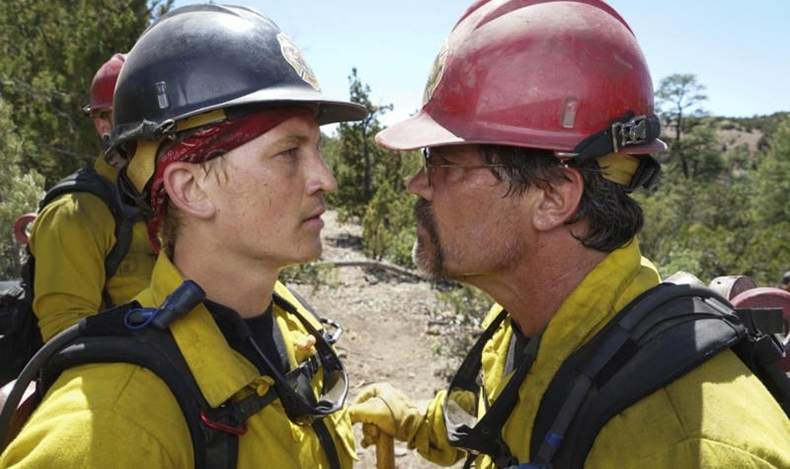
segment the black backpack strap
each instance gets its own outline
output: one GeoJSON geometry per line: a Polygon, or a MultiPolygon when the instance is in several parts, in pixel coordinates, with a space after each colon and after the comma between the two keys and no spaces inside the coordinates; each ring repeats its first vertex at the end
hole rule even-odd
{"type": "MultiPolygon", "coordinates": [[[[122,203],[118,190],[110,181],[100,175],[92,168],[82,168],[63,179],[49,189],[39,204],[39,210],[43,209],[49,202],[66,193],[81,192],[88,192],[100,198],[110,210],[115,221],[115,244],[105,259],[105,277],[108,281],[114,274],[128,251],[132,240],[134,223],[143,219],[143,213],[136,207],[122,203]]],[[[105,287],[102,292],[102,296],[107,308],[114,306],[105,287]]]]}
{"type": "Polygon", "coordinates": [[[738,356],[763,383],[782,408],[790,419],[790,375],[785,373],[777,363],[790,351],[778,337],[784,334],[784,321],[782,309],[755,308],[757,309],[740,309],[734,310],[748,331],[744,340],[734,346],[733,350],[738,356]]]}
{"type": "Polygon", "coordinates": [[[33,289],[33,276],[35,260],[28,252],[27,260],[23,263],[21,271],[21,281],[10,291],[5,294],[0,301],[5,302],[1,307],[8,312],[8,317],[0,333],[0,356],[4,358],[0,363],[0,385],[3,385],[15,379],[28,361],[43,344],[41,333],[32,307],[33,289]]]}
{"type": "Polygon", "coordinates": [[[236,466],[238,451],[238,436],[246,430],[244,414],[257,412],[262,406],[252,405],[268,400],[264,405],[274,399],[274,393],[268,393],[263,398],[253,395],[259,402],[253,403],[253,399],[244,399],[238,405],[228,402],[217,408],[211,408],[203,396],[186,362],[169,330],[150,327],[131,332],[123,326],[123,317],[128,311],[139,306],[135,303],[128,303],[108,311],[87,318],[81,327],[81,337],[64,348],[51,358],[41,373],[42,392],[49,388],[64,369],[88,363],[107,363],[120,362],[140,365],[152,371],[167,384],[179,404],[190,431],[196,469],[217,469],[232,468],[236,466]]]}
{"type": "Polygon", "coordinates": [[[601,332],[565,361],[544,394],[535,422],[531,439],[531,458],[535,467],[581,468],[600,429],[616,414],[683,375],[724,350],[731,348],[746,336],[747,331],[727,302],[710,290],[683,285],[663,284],[642,294],[617,315],[601,332]]]}
{"type": "MultiPolygon", "coordinates": [[[[332,437],[325,423],[322,419],[316,419],[311,426],[312,426],[329,462],[330,469],[341,469],[340,460],[332,437]]],[[[316,331],[321,334],[329,345],[333,345],[342,332],[342,328],[334,322],[321,318],[310,304],[298,293],[292,289],[286,287],[295,299],[316,319],[323,325],[327,324],[327,321],[336,328],[337,332],[333,335],[329,334],[324,329],[316,331]]],[[[313,390],[305,385],[312,379],[313,375],[318,371],[320,364],[316,354],[301,364],[295,369],[290,372],[292,373],[302,369],[308,379],[300,382],[308,388],[301,390],[307,395],[312,395],[313,390]]],[[[283,309],[294,315],[301,316],[295,307],[279,295],[275,294],[273,300],[283,309]]]]}

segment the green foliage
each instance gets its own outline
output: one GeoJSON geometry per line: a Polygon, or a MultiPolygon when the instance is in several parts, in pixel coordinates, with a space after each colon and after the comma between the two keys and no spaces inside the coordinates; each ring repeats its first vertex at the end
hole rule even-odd
{"type": "Polygon", "coordinates": [[[363,229],[363,242],[366,255],[376,259],[381,259],[385,256],[396,263],[411,268],[415,267],[412,258],[412,250],[416,237],[416,231],[413,215],[414,198],[403,187],[401,175],[414,173],[412,169],[419,157],[416,153],[391,155],[391,161],[397,161],[398,176],[382,180],[367,207],[362,221],[363,229]],[[400,164],[401,160],[413,162],[410,164],[400,164]]]}
{"type": "Polygon", "coordinates": [[[464,284],[456,284],[454,288],[438,293],[437,298],[442,308],[450,311],[461,318],[463,323],[479,326],[487,313],[489,309],[494,302],[489,296],[477,288],[464,284]]]}
{"type": "Polygon", "coordinates": [[[684,177],[688,178],[694,175],[690,166],[695,166],[697,156],[695,152],[694,145],[683,141],[683,135],[689,132],[700,123],[700,118],[707,114],[702,107],[702,102],[708,99],[703,92],[705,87],[697,81],[694,74],[674,74],[661,80],[659,88],[656,92],[657,104],[666,130],[674,129],[674,137],[670,143],[669,151],[664,157],[669,163],[681,171],[684,177]]]}
{"type": "Polygon", "coordinates": [[[380,106],[373,105],[370,98],[370,87],[362,83],[355,70],[349,76],[351,101],[366,106],[371,112],[364,121],[339,124],[337,138],[322,139],[322,150],[338,182],[338,190],[327,196],[329,203],[338,210],[341,219],[354,218],[361,220],[363,227],[363,243],[366,254],[379,260],[385,257],[398,264],[408,267],[414,267],[411,257],[411,250],[416,237],[412,213],[413,199],[403,187],[403,180],[417,171],[420,166],[420,157],[416,152],[404,153],[388,151],[374,142],[374,135],[382,129],[377,117],[391,109],[392,105],[380,106]]]}
{"type": "Polygon", "coordinates": [[[639,236],[644,254],[656,263],[663,277],[682,269],[692,273],[707,283],[717,276],[739,274],[751,275],[760,285],[773,285],[782,273],[790,268],[790,209],[786,199],[790,189],[790,118],[786,118],[773,134],[768,151],[756,156],[756,165],[741,164],[747,159],[744,149],[725,155],[720,155],[714,133],[695,129],[688,134],[688,142],[695,142],[694,148],[698,155],[694,160],[699,166],[689,166],[691,178],[684,177],[679,172],[667,171],[663,176],[658,188],[649,194],[636,195],[645,212],[645,226],[639,236]]]}
{"type": "Polygon", "coordinates": [[[438,370],[438,374],[449,381],[465,356],[473,345],[482,330],[481,324],[494,302],[490,297],[480,290],[465,284],[454,284],[451,289],[443,291],[437,294],[437,298],[447,320],[443,327],[450,328],[451,340],[434,344],[433,353],[447,359],[448,365],[442,369],[438,370]]]}
{"type": "Polygon", "coordinates": [[[310,285],[313,292],[327,285],[331,286],[337,284],[337,272],[335,268],[330,265],[311,263],[306,263],[290,266],[282,270],[279,277],[280,281],[286,284],[291,284],[310,285]]]}
{"type": "Polygon", "coordinates": [[[25,213],[35,211],[38,200],[43,196],[43,177],[34,171],[24,171],[20,168],[19,164],[22,159],[22,143],[11,120],[12,107],[0,96],[0,160],[0,167],[4,168],[0,173],[0,237],[0,278],[14,278],[18,277],[21,265],[21,250],[13,234],[13,224],[18,217],[25,213]]]}
{"type": "Polygon", "coordinates": [[[790,183],[790,118],[787,118],[783,124],[778,128],[772,140],[771,148],[759,165],[756,171],[750,174],[750,180],[757,190],[753,203],[756,214],[756,222],[766,225],[784,221],[790,221],[790,204],[788,204],[788,194],[790,183]]]}
{"type": "Polygon", "coordinates": [[[392,109],[392,105],[374,105],[370,99],[371,88],[362,82],[355,67],[349,77],[350,89],[350,101],[365,106],[369,111],[368,116],[361,121],[340,123],[338,130],[338,142],[326,156],[332,170],[338,183],[338,190],[327,197],[330,203],[339,211],[341,218],[356,217],[361,219],[364,215],[366,206],[375,193],[374,185],[378,173],[388,167],[386,161],[389,152],[375,143],[374,136],[381,128],[378,118],[387,111],[392,109]]]}
{"type": "Polygon", "coordinates": [[[705,88],[702,84],[698,83],[694,74],[673,74],[661,80],[659,88],[656,92],[657,103],[662,117],[667,124],[675,129],[676,139],[680,139],[682,133],[688,130],[688,123],[687,118],[703,116],[707,114],[701,106],[702,102],[707,100],[707,96],[703,93],[705,88]]]}
{"type": "Polygon", "coordinates": [[[22,146],[21,164],[25,171],[35,169],[45,176],[49,185],[74,170],[91,162],[101,149],[101,142],[95,134],[92,122],[83,115],[82,108],[88,101],[89,88],[95,71],[116,52],[129,50],[138,36],[148,25],[152,17],[169,8],[173,0],[71,0],[63,3],[43,0],[3,0],[0,4],[0,95],[14,107],[13,121],[22,146]]]}

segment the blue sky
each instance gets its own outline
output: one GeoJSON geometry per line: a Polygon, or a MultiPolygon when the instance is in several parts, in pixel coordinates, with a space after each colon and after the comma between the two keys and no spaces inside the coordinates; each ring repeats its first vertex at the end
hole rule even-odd
{"type": "MultiPolygon", "coordinates": [[[[790,39],[785,31],[790,17],[790,0],[663,0],[651,2],[628,0],[609,0],[631,26],[647,58],[656,88],[661,78],[676,73],[693,73],[706,88],[709,99],[704,107],[714,115],[749,116],[790,110],[790,39]]],[[[380,104],[394,103],[394,110],[381,118],[382,123],[389,125],[417,111],[428,72],[436,53],[455,22],[473,0],[397,0],[386,2],[378,0],[231,0],[227,2],[254,7],[274,20],[303,51],[327,96],[348,98],[348,75],[355,66],[362,81],[370,85],[372,102],[380,104]]],[[[176,6],[201,2],[190,0],[176,0],[176,6]]]]}

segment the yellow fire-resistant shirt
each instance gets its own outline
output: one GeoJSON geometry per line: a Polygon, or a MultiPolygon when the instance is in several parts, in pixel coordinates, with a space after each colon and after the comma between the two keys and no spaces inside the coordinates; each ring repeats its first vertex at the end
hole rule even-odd
{"type": "MultiPolygon", "coordinates": [[[[599,433],[584,465],[585,469],[650,469],[735,468],[790,469],[790,422],[763,385],[729,349],[674,382],[644,398],[610,420],[599,433]]],[[[514,456],[522,463],[529,462],[531,432],[541,400],[555,374],[566,359],[604,327],[613,317],[638,295],[659,283],[659,277],[654,266],[642,256],[635,241],[608,255],[578,286],[564,302],[548,325],[541,340],[537,357],[519,390],[519,398],[501,433],[514,456]]],[[[410,444],[428,459],[448,466],[465,454],[450,446],[446,439],[442,410],[445,393],[441,392],[433,401],[420,428],[410,444]]],[[[513,330],[505,320],[484,349],[482,363],[486,390],[492,401],[504,389],[503,372],[513,330]]],[[[476,468],[494,468],[489,457],[478,457],[476,468]]],[[[495,304],[486,320],[486,325],[502,311],[501,306],[495,304]]]]}
{"type": "MultiPolygon", "coordinates": [[[[181,469],[193,467],[193,448],[187,425],[177,402],[164,382],[146,368],[128,364],[114,363],[83,365],[66,370],[53,385],[20,434],[0,457],[0,468],[48,468],[181,469]]],[[[203,394],[211,406],[218,406],[230,398],[239,399],[253,392],[263,395],[268,391],[270,380],[262,377],[255,366],[229,346],[211,315],[202,304],[171,324],[171,331],[203,394]]],[[[312,426],[297,426],[286,417],[281,401],[277,399],[247,420],[247,433],[239,437],[238,468],[329,468],[329,463],[312,426]]],[[[166,256],[162,255],[157,260],[150,287],[135,298],[145,307],[159,306],[184,280],[166,256]]],[[[291,367],[315,354],[315,348],[303,350],[296,346],[309,335],[302,323],[275,303],[272,312],[282,335],[291,367]]],[[[325,419],[343,468],[351,468],[356,457],[354,438],[346,407],[325,419]]],[[[274,290],[317,327],[321,326],[279,282],[274,290]]],[[[321,390],[321,372],[312,379],[313,390],[321,390]]]]}
{"type": "MultiPolygon", "coordinates": [[[[97,196],[86,192],[75,192],[62,195],[51,202],[38,214],[33,224],[29,244],[30,250],[35,259],[34,296],[33,309],[37,316],[44,341],[75,324],[81,319],[104,309],[102,294],[105,284],[110,297],[115,305],[127,302],[148,285],[155,258],[148,240],[145,223],[141,221],[134,224],[132,238],[129,249],[114,275],[107,281],[105,274],[105,259],[115,244],[115,221],[108,206],[97,196]]],[[[100,155],[94,166],[100,175],[111,181],[116,179],[116,170],[107,164],[100,155]]]]}

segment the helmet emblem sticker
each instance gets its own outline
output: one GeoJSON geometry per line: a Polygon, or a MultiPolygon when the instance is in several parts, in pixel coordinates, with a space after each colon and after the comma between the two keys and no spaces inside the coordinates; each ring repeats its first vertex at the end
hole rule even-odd
{"type": "Polygon", "coordinates": [[[445,40],[440,49],[433,63],[424,92],[422,102],[423,106],[428,103],[441,80],[443,75],[444,67],[449,48],[447,40],[445,40]]]}
{"type": "Polygon", "coordinates": [[[282,32],[276,35],[281,47],[281,52],[285,59],[292,67],[300,78],[307,83],[312,86],[315,90],[320,91],[320,87],[318,81],[309,65],[299,49],[287,35],[282,32]]]}

